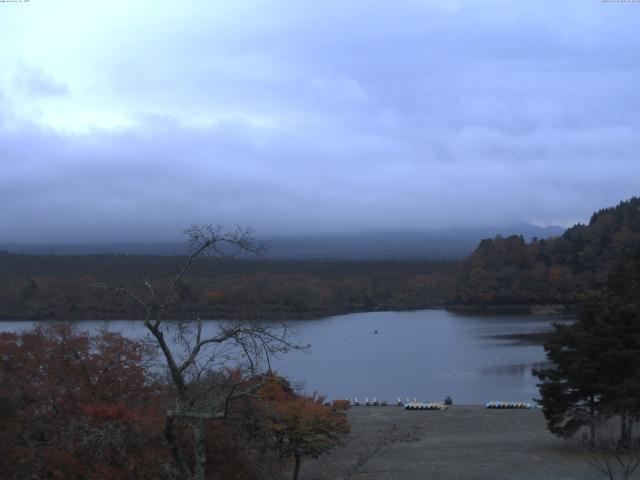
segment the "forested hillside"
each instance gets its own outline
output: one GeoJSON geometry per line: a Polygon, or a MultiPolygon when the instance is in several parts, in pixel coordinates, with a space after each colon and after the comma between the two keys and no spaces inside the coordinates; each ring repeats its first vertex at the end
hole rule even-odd
{"type": "Polygon", "coordinates": [[[614,207],[600,210],[591,217],[588,225],[579,224],[569,229],[561,236],[549,239],[535,239],[527,243],[521,236],[499,237],[483,240],[473,254],[463,261],[460,265],[451,299],[454,304],[576,304],[585,300],[603,298],[607,293],[607,281],[614,271],[618,272],[632,259],[640,256],[640,198],[635,197],[614,207]]]}

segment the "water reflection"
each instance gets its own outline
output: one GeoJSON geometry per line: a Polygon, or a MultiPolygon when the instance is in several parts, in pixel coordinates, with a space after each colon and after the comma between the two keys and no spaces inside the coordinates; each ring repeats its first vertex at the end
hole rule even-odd
{"type": "Polygon", "coordinates": [[[458,403],[482,403],[494,399],[530,401],[537,396],[536,380],[531,374],[531,368],[541,365],[545,358],[543,348],[537,341],[522,341],[522,335],[539,334],[550,331],[553,317],[533,317],[525,315],[458,315],[441,310],[427,310],[412,312],[380,312],[348,315],[301,323],[303,341],[312,343],[312,353],[306,357],[288,356],[276,365],[281,372],[293,378],[305,378],[308,391],[316,389],[335,398],[374,397],[391,400],[415,396],[420,399],[439,400],[450,394],[458,403]]]}

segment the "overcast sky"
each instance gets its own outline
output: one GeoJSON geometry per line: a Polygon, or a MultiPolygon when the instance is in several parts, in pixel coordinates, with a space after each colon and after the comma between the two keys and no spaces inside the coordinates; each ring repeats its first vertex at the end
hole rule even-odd
{"type": "Polygon", "coordinates": [[[185,226],[194,222],[251,225],[260,234],[411,228],[415,230],[466,224],[489,224],[521,219],[540,224],[568,224],[587,219],[592,211],[640,193],[640,3],[604,3],[600,0],[278,1],[66,1],[32,0],[27,3],[0,3],[0,241],[174,240],[185,226]]]}

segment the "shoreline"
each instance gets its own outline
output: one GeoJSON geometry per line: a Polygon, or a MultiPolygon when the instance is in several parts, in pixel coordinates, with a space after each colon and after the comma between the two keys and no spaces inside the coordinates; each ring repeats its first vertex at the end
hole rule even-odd
{"type": "MultiPolygon", "coordinates": [[[[259,316],[254,312],[244,315],[240,312],[231,315],[218,312],[205,312],[199,316],[203,318],[222,320],[284,321],[297,321],[316,320],[324,318],[360,313],[393,312],[410,312],[426,310],[442,310],[461,315],[523,315],[564,318],[570,318],[575,316],[577,310],[573,305],[537,304],[528,305],[522,304],[475,304],[471,305],[449,304],[429,304],[407,308],[380,308],[376,309],[358,308],[350,308],[316,311],[294,312],[261,312],[259,316]]],[[[0,322],[32,321],[105,321],[144,320],[133,315],[105,315],[105,312],[94,312],[93,315],[74,316],[73,318],[45,318],[40,314],[13,315],[0,317],[0,322]]]]}

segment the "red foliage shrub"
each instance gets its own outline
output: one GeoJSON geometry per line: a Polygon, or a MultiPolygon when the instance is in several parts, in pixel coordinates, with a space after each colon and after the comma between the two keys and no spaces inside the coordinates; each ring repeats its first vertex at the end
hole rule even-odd
{"type": "Polygon", "coordinates": [[[115,333],[106,331],[94,336],[78,331],[68,324],[56,324],[51,326],[40,326],[24,333],[0,333],[0,449],[3,453],[0,462],[3,478],[118,479],[133,479],[158,478],[159,468],[168,457],[162,437],[165,396],[162,386],[148,376],[144,365],[149,353],[141,344],[115,333]]]}

